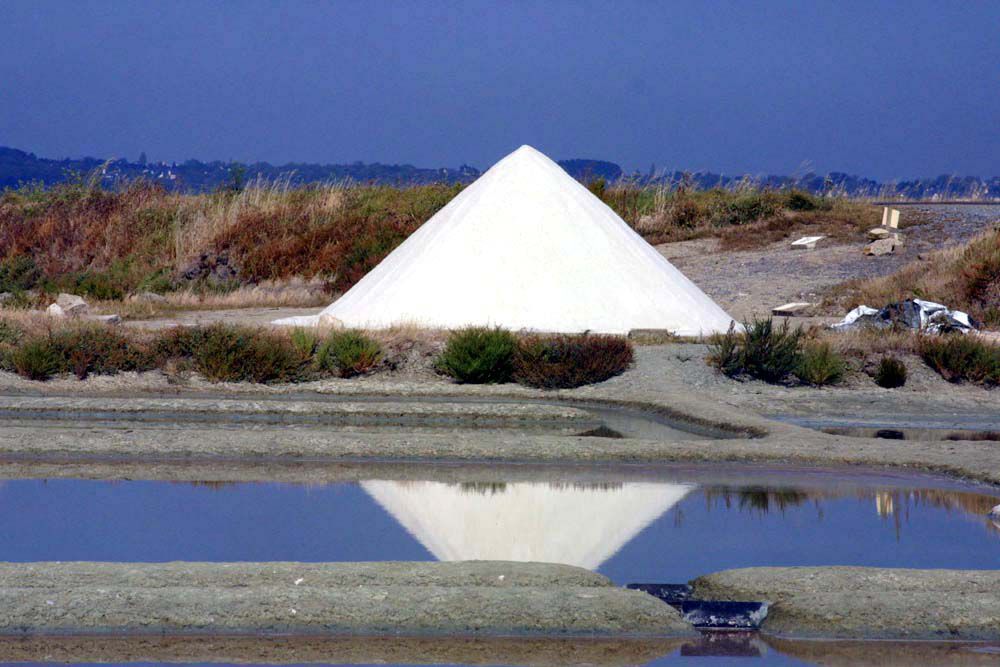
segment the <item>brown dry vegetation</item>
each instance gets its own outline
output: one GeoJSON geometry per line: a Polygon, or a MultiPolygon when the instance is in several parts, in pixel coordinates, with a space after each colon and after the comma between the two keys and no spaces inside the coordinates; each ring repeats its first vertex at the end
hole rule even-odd
{"type": "MultiPolygon", "coordinates": [[[[145,290],[166,293],[180,290],[200,295],[183,297],[187,302],[204,300],[203,295],[292,280],[320,282],[331,292],[345,291],[459,192],[462,186],[442,185],[399,187],[345,184],[292,188],[286,183],[253,182],[244,190],[195,195],[172,194],[153,184],[138,181],[114,192],[79,184],[65,184],[48,189],[25,188],[0,194],[0,291],[68,291],[96,299],[118,301],[131,292],[145,290]],[[191,274],[198,262],[212,267],[220,263],[233,270],[222,277],[191,274]]],[[[753,190],[694,192],[683,188],[641,187],[625,183],[611,186],[596,181],[590,188],[652,243],[706,236],[721,236],[725,247],[740,248],[761,245],[791,234],[818,232],[840,237],[853,235],[874,223],[875,210],[860,202],[789,192],[753,190]]],[[[271,305],[266,293],[258,292],[234,300],[249,305],[271,305]]],[[[301,294],[306,303],[281,301],[280,305],[312,305],[316,296],[301,294]]]]}
{"type": "Polygon", "coordinates": [[[821,234],[844,240],[863,238],[866,231],[880,222],[879,210],[863,201],[837,197],[820,197],[799,191],[777,191],[756,188],[749,184],[736,190],[693,191],[682,187],[641,187],[625,183],[608,187],[597,180],[589,188],[620,215],[652,244],[719,236],[723,250],[742,250],[759,248],[794,235],[821,234]]]}
{"type": "Polygon", "coordinates": [[[939,302],[970,313],[974,317],[992,326],[1000,325],[1000,230],[995,230],[974,239],[964,246],[937,252],[904,267],[900,271],[885,277],[848,282],[837,288],[827,301],[841,308],[852,308],[861,304],[877,307],[910,298],[918,298],[939,302]]]}

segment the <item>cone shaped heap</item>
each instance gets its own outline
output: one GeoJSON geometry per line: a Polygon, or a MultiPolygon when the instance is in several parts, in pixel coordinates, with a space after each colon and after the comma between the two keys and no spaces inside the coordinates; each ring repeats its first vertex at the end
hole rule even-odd
{"type": "Polygon", "coordinates": [[[620,217],[549,158],[529,146],[523,146],[492,167],[428,221],[343,296],[317,316],[282,319],[277,324],[312,325],[323,322],[355,328],[387,328],[398,324],[450,329],[481,325],[549,332],[626,333],[633,329],[666,329],[683,336],[726,331],[733,319],[634,231],[620,217]]]}
{"type": "Polygon", "coordinates": [[[693,485],[668,483],[627,483],[609,488],[522,482],[481,489],[437,482],[365,481],[360,485],[437,559],[444,561],[481,560],[500,560],[570,564],[594,570],[617,552],[651,523],[668,511],[693,489],[693,485]]]}

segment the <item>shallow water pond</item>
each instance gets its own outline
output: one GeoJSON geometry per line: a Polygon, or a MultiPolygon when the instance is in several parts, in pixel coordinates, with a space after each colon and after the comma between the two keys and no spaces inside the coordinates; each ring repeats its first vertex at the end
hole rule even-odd
{"type": "MultiPolygon", "coordinates": [[[[514,559],[570,563],[603,572],[616,582],[683,582],[710,571],[754,565],[863,565],[901,567],[997,568],[1000,564],[1000,528],[984,516],[1000,499],[996,489],[949,482],[930,477],[839,471],[682,466],[561,469],[529,466],[488,468],[389,467],[376,479],[328,484],[11,479],[0,483],[0,560],[215,561],[292,561],[514,559]]],[[[989,664],[997,647],[918,644],[855,646],[848,643],[785,642],[755,635],[707,635],[700,640],[602,643],[584,640],[469,640],[474,646],[457,648],[444,639],[330,638],[330,647],[294,648],[270,661],[401,664],[739,664],[749,657],[763,665],[800,665],[884,653],[885,660],[907,655],[917,663],[989,664]]],[[[144,638],[132,649],[127,638],[0,640],[0,661],[136,663],[262,662],[266,650],[277,650],[275,641],[190,639],[184,647],[144,638]]]]}
{"type": "Polygon", "coordinates": [[[0,561],[84,560],[109,561],[252,561],[455,560],[488,559],[562,562],[602,572],[617,582],[683,582],[710,571],[754,565],[855,565],[932,568],[1000,568],[1000,527],[985,517],[1000,498],[991,488],[937,482],[934,478],[867,475],[834,478],[817,471],[730,472],[721,477],[696,468],[612,472],[604,479],[545,481],[518,474],[517,481],[454,481],[454,470],[446,481],[392,478],[328,484],[59,480],[11,480],[0,483],[0,561]]]}

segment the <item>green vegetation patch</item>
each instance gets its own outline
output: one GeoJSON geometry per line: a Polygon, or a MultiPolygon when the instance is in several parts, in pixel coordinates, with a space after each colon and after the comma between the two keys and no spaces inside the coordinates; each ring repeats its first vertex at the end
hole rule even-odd
{"type": "Polygon", "coordinates": [[[378,342],[358,331],[333,331],[316,351],[316,366],[322,371],[332,372],[344,378],[352,377],[368,373],[375,369],[382,359],[382,350],[378,342]]]}
{"type": "Polygon", "coordinates": [[[937,372],[946,380],[953,383],[968,382],[988,387],[994,387],[1000,384],[1000,346],[985,341],[973,335],[949,334],[935,337],[924,337],[919,346],[919,354],[926,364],[937,372]]]}
{"type": "Polygon", "coordinates": [[[517,337],[509,331],[499,328],[472,327],[456,331],[451,334],[444,349],[436,362],[437,369],[461,383],[481,384],[509,382],[513,376],[515,355],[518,347],[517,337]]]}
{"type": "Polygon", "coordinates": [[[625,371],[633,361],[633,350],[631,345],[624,337],[599,335],[555,335],[551,336],[528,336],[520,340],[517,349],[513,377],[518,383],[539,388],[572,388],[604,381],[625,371]]]}

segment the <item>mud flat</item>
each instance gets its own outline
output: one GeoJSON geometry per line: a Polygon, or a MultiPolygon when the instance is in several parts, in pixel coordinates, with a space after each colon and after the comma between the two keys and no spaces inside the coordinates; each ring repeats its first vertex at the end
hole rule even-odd
{"type": "Polygon", "coordinates": [[[1000,640],[1000,571],[894,569],[859,567],[759,567],[724,571],[699,578],[692,582],[697,597],[708,599],[743,600],[765,600],[772,603],[761,629],[766,633],[783,637],[837,639],[938,640],[1000,640]]]}
{"type": "Polygon", "coordinates": [[[524,665],[528,666],[599,665],[609,667],[643,665],[675,651],[692,640],[671,638],[641,639],[502,637],[392,637],[388,636],[280,637],[131,636],[127,637],[90,636],[0,637],[0,661],[13,663],[32,662],[63,663],[197,663],[302,664],[311,663],[356,665],[367,664],[524,665]]]}
{"type": "Polygon", "coordinates": [[[1000,450],[994,442],[898,441],[837,436],[766,419],[734,407],[674,392],[666,393],[635,388],[627,391],[521,392],[487,387],[455,392],[454,386],[425,384],[421,393],[408,386],[401,394],[408,403],[366,403],[358,393],[344,410],[335,405],[341,398],[314,393],[310,401],[258,396],[252,401],[189,397],[179,400],[74,398],[60,396],[5,398],[4,424],[0,431],[0,458],[9,463],[56,461],[69,464],[108,459],[132,463],[173,461],[262,463],[382,461],[560,463],[714,462],[822,466],[863,466],[926,471],[1000,485],[1000,450]],[[677,427],[668,439],[651,430],[625,434],[621,438],[530,432],[531,424],[567,428],[590,427],[594,419],[578,406],[638,412],[651,419],[668,420],[677,427]],[[329,423],[271,424],[272,416],[300,419],[312,415],[359,418],[376,427],[367,430],[329,423]],[[454,430],[446,432],[423,428],[379,430],[379,423],[425,417],[454,421],[454,430]],[[566,408],[515,402],[542,399],[550,403],[567,402],[566,408]],[[158,412],[158,423],[144,418],[158,412]],[[103,399],[112,410],[100,410],[103,399]],[[262,421],[247,423],[257,413],[262,421]],[[476,428],[484,422],[496,429],[476,428]]]}
{"type": "Polygon", "coordinates": [[[675,610],[649,595],[614,587],[607,578],[571,566],[498,562],[418,563],[159,563],[54,563],[4,564],[0,567],[0,635],[340,635],[476,636],[685,637],[697,634],[675,610]]]}

